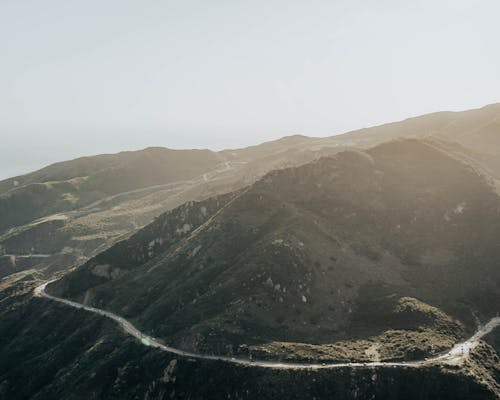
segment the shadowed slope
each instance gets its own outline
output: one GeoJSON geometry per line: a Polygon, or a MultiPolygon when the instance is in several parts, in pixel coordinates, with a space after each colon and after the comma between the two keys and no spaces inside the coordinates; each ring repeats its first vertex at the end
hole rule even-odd
{"type": "MultiPolygon", "coordinates": [[[[417,314],[393,314],[395,300],[404,296],[414,297],[462,318],[470,315],[470,308],[487,316],[497,311],[500,253],[496,244],[500,233],[500,201],[492,186],[476,170],[447,154],[430,142],[407,140],[381,145],[367,152],[346,152],[301,167],[272,172],[227,203],[198,228],[174,241],[168,230],[156,229],[151,237],[170,243],[125,273],[102,277],[102,271],[120,267],[130,255],[126,250],[104,264],[95,259],[50,287],[49,292],[81,300],[132,319],[151,334],[188,349],[208,349],[223,351],[242,343],[263,343],[276,340],[315,343],[378,335],[389,329],[416,329],[420,326],[439,330],[440,320],[422,305],[417,314]],[[97,274],[100,283],[87,285],[97,274]]],[[[137,236],[119,246],[124,249],[136,246],[147,249],[148,244],[137,236]]],[[[453,323],[448,326],[448,335],[462,335],[453,323]]],[[[193,204],[191,213],[200,212],[202,204],[193,204]]]]}

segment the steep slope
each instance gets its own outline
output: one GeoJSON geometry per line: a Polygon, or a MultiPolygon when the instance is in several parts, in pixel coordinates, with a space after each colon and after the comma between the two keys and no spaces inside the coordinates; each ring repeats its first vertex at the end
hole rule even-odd
{"type": "MultiPolygon", "coordinates": [[[[487,317],[498,311],[500,279],[498,265],[500,258],[497,242],[500,235],[500,199],[488,180],[469,165],[443,151],[440,146],[428,141],[404,140],[378,146],[366,152],[347,151],[300,167],[274,171],[211,211],[207,221],[183,229],[186,210],[179,209],[163,217],[161,224],[148,228],[148,234],[137,235],[84,265],[47,288],[50,292],[109,309],[134,321],[152,334],[181,347],[221,352],[239,351],[238,345],[266,344],[276,341],[318,343],[371,338],[395,330],[401,334],[410,331],[435,337],[444,332],[451,342],[463,333],[459,323],[428,306],[433,305],[470,325],[472,312],[487,317]],[[172,235],[171,224],[184,235],[172,235]]],[[[198,215],[206,205],[194,203],[188,215],[198,215]]]]}
{"type": "MultiPolygon", "coordinates": [[[[136,161],[127,160],[133,155],[126,155],[122,166],[112,166],[86,178],[74,178],[64,182],[18,184],[15,189],[3,194],[6,216],[0,215],[0,221],[7,221],[9,215],[15,219],[17,214],[30,221],[0,231],[0,277],[34,267],[48,276],[56,272],[68,269],[105,249],[117,241],[128,236],[139,228],[149,223],[157,216],[188,201],[205,199],[218,194],[235,190],[249,183],[254,179],[252,173],[242,172],[244,164],[222,162],[213,152],[214,162],[208,162],[203,152],[176,151],[172,156],[168,149],[148,149],[136,155],[136,161]],[[110,175],[110,180],[116,185],[114,174],[120,174],[127,185],[138,188],[108,195],[111,185],[103,183],[98,191],[82,182],[97,181],[96,175],[102,176],[110,175]],[[137,164],[150,159],[148,153],[157,151],[166,159],[158,161],[158,157],[152,157],[154,161],[139,168],[137,164]],[[154,179],[167,179],[167,175],[176,180],[172,182],[158,184],[154,179]],[[41,196],[33,196],[32,188],[43,188],[41,196]],[[79,188],[71,187],[71,182],[80,182],[79,188]],[[55,212],[39,218],[35,214],[55,212]],[[40,207],[35,207],[32,203],[40,203],[40,207]],[[22,211],[31,207],[32,211],[22,211]],[[86,198],[85,202],[76,200],[86,198]],[[199,155],[200,162],[195,164],[199,155]],[[89,199],[95,200],[88,204],[89,199]]],[[[54,174],[63,172],[67,168],[63,165],[55,169],[54,174]]],[[[69,162],[69,173],[75,173],[73,162],[69,162]]],[[[90,166],[95,160],[91,158],[84,163],[90,166]]],[[[40,173],[34,173],[38,178],[40,173]]]]}
{"type": "Polygon", "coordinates": [[[151,221],[154,217],[187,201],[197,200],[239,189],[254,182],[271,170],[302,165],[324,156],[329,156],[350,148],[367,149],[388,140],[396,138],[432,136],[456,143],[454,150],[446,143],[446,151],[451,152],[500,180],[500,153],[498,123],[500,116],[500,105],[494,104],[480,109],[461,112],[447,112],[431,114],[327,138],[314,138],[296,135],[242,149],[213,152],[206,150],[173,150],[162,148],[151,148],[140,151],[88,157],[52,165],[30,174],[0,181],[0,277],[32,267],[49,275],[83,262],[151,221]]]}
{"type": "Polygon", "coordinates": [[[212,196],[236,190],[252,183],[271,169],[308,162],[320,156],[322,152],[297,149],[286,151],[286,145],[279,157],[275,152],[265,152],[261,155],[255,154],[256,159],[228,157],[224,152],[218,154],[205,151],[174,151],[166,149],[147,149],[143,151],[122,154],[91,157],[58,164],[28,175],[4,181],[5,191],[0,197],[0,219],[5,229],[0,229],[0,277],[34,267],[49,276],[55,272],[68,269],[105,249],[150,222],[158,215],[191,200],[202,200],[212,196]],[[67,179],[60,181],[43,181],[47,179],[67,179]],[[77,174],[90,174],[83,177],[77,174]]]}
{"type": "Polygon", "coordinates": [[[70,309],[42,298],[32,296],[33,289],[40,281],[26,273],[9,279],[9,285],[4,281],[0,286],[0,354],[0,399],[32,400],[131,399],[161,400],[171,398],[188,399],[282,399],[331,398],[347,400],[369,398],[375,400],[449,400],[493,400],[498,398],[498,391],[486,385],[481,375],[463,373],[458,369],[432,367],[420,369],[388,368],[345,369],[309,371],[277,370],[244,367],[220,362],[195,360],[166,354],[145,346],[125,335],[106,319],[80,310],[70,309]]]}

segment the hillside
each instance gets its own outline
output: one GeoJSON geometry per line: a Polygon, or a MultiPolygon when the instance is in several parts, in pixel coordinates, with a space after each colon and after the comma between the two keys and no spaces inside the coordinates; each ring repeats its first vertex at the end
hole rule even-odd
{"type": "Polygon", "coordinates": [[[238,173],[232,174],[241,165],[222,162],[215,152],[203,151],[177,151],[165,149],[147,149],[143,151],[114,155],[85,158],[55,165],[27,176],[14,178],[3,182],[4,186],[12,186],[11,190],[5,190],[0,196],[0,277],[31,268],[44,269],[47,276],[85,261],[88,257],[101,251],[150,222],[158,215],[187,201],[204,198],[236,189],[245,184],[245,177],[238,173]],[[52,179],[67,179],[61,182],[52,179]],[[103,165],[103,158],[109,164],[103,165]]]}
{"type": "Polygon", "coordinates": [[[498,267],[500,147],[496,141],[499,106],[494,106],[458,113],[438,113],[326,138],[292,136],[248,148],[217,152],[175,151],[157,148],[67,161],[27,175],[0,182],[0,195],[10,207],[0,218],[23,217],[0,233],[0,399],[161,398],[294,398],[319,397],[391,399],[494,399],[499,397],[499,330],[489,334],[464,365],[421,368],[372,368],[307,371],[264,370],[180,357],[169,357],[130,338],[109,320],[31,295],[39,283],[80,265],[47,290],[115,312],[169,345],[201,352],[297,362],[369,362],[422,359],[448,350],[456,342],[471,335],[479,321],[485,321],[498,312],[500,280],[498,267]],[[390,140],[409,136],[420,140],[390,140]]]}
{"type": "MultiPolygon", "coordinates": [[[[308,162],[322,155],[325,151],[310,151],[306,149],[288,149],[286,141],[279,141],[283,147],[278,154],[272,151],[254,154],[255,158],[228,156],[226,152],[216,153],[205,151],[177,151],[156,148],[135,152],[84,158],[51,166],[34,173],[0,182],[0,187],[8,188],[0,197],[0,220],[3,224],[0,230],[0,277],[31,268],[43,271],[47,276],[79,264],[149,223],[157,216],[188,201],[206,199],[212,196],[237,190],[250,184],[270,170],[308,162]],[[52,179],[67,179],[58,182],[52,179]]],[[[328,153],[341,151],[340,147],[328,150],[328,153]]],[[[274,150],[280,146],[271,146],[274,150]]]]}
{"type": "MultiPolygon", "coordinates": [[[[0,389],[0,399],[33,400],[66,400],[99,399],[134,400],[138,399],[157,400],[168,398],[213,399],[258,399],[281,400],[315,398],[394,400],[496,400],[500,392],[486,385],[484,376],[476,366],[474,373],[463,373],[455,368],[431,367],[425,369],[381,368],[318,370],[279,370],[251,368],[213,361],[203,361],[168,355],[150,347],[144,346],[119,330],[109,320],[90,313],[61,306],[46,299],[32,296],[33,289],[40,281],[35,274],[24,273],[9,278],[0,285],[0,321],[0,389]]],[[[495,362],[494,356],[487,357],[488,346],[476,355],[482,363],[495,362]]]]}
{"type": "Polygon", "coordinates": [[[480,109],[461,112],[446,112],[431,114],[326,138],[313,138],[300,135],[291,136],[247,148],[213,152],[206,150],[174,150],[162,148],[150,148],[139,151],[89,157],[58,163],[32,173],[0,182],[0,277],[34,267],[49,276],[82,263],[150,222],[157,216],[188,201],[204,199],[243,188],[272,170],[297,166],[352,148],[364,150],[394,138],[420,137],[434,136],[445,150],[496,179],[500,179],[500,148],[497,141],[500,106],[495,104],[480,109]]]}
{"type": "MultiPolygon", "coordinates": [[[[500,199],[487,178],[431,141],[404,140],[383,144],[365,152],[348,151],[301,166],[272,172],[228,201],[211,200],[212,208],[206,203],[190,203],[163,216],[154,224],[95,258],[49,287],[50,292],[113,311],[135,322],[153,335],[179,347],[212,352],[237,352],[249,346],[270,346],[274,342],[327,344],[342,340],[355,341],[385,337],[397,331],[389,342],[400,342],[403,334],[414,332],[417,350],[432,351],[419,345],[429,340],[439,348],[446,347],[464,333],[459,319],[467,326],[472,326],[472,314],[487,317],[496,314],[500,298],[498,265],[500,252],[496,243],[500,233],[500,199]]],[[[398,357],[409,358],[415,349],[407,348],[398,357]]]]}
{"type": "Polygon", "coordinates": [[[160,185],[193,178],[215,167],[220,161],[216,153],[206,150],[173,150],[162,148],[151,148],[140,151],[82,158],[49,166],[39,171],[0,182],[0,229],[16,226],[51,213],[76,209],[86,206],[107,196],[155,185],[160,185]]]}

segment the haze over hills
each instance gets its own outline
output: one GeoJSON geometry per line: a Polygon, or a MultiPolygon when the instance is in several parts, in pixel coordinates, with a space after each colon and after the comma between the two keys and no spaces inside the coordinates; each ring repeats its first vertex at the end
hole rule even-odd
{"type": "Polygon", "coordinates": [[[454,151],[483,169],[495,178],[500,178],[500,152],[496,136],[500,105],[494,104],[477,110],[437,113],[326,138],[313,138],[297,135],[247,148],[217,152],[206,150],[173,150],[161,148],[151,148],[139,151],[89,157],[58,163],[29,174],[0,181],[0,253],[7,255],[0,258],[0,276],[32,267],[40,269],[49,267],[49,271],[60,270],[61,266],[76,265],[149,222],[156,216],[187,201],[205,199],[211,196],[245,187],[273,169],[298,165],[351,148],[367,149],[381,142],[399,137],[435,137],[458,143],[454,151]]]}
{"type": "Polygon", "coordinates": [[[140,151],[81,158],[52,165],[32,173],[0,182],[0,191],[3,195],[1,229],[19,225],[54,212],[68,211],[86,206],[105,197],[133,190],[195,178],[208,170],[214,169],[221,159],[216,154],[207,150],[173,150],[162,148],[151,148],[140,151]],[[10,203],[15,203],[17,207],[13,207],[10,203]],[[26,199],[32,200],[31,204],[26,199]]]}
{"type": "Polygon", "coordinates": [[[160,148],[78,159],[53,165],[33,173],[0,182],[0,277],[0,353],[0,397],[11,398],[79,398],[68,391],[69,386],[96,398],[210,398],[209,388],[198,391],[200,380],[208,380],[226,395],[238,398],[288,398],[306,393],[294,383],[304,377],[308,391],[341,398],[422,398],[432,392],[440,399],[494,399],[500,396],[499,329],[485,338],[463,365],[432,365],[416,369],[338,370],[326,375],[317,372],[257,372],[251,367],[232,367],[159,354],[157,350],[142,346],[97,316],[31,295],[34,288],[49,277],[65,275],[47,287],[49,293],[113,312],[133,322],[142,331],[178,348],[209,354],[224,354],[275,360],[339,362],[372,362],[419,359],[439,355],[474,332],[477,324],[497,315],[500,302],[500,249],[500,200],[497,180],[500,176],[499,104],[460,113],[438,113],[327,138],[292,136],[244,149],[220,151],[198,150],[177,151],[160,148]],[[279,393],[258,393],[256,387],[276,382],[287,389],[279,393]],[[30,370],[44,366],[44,372],[29,380],[30,370]],[[414,385],[425,379],[430,387],[414,385]]]}

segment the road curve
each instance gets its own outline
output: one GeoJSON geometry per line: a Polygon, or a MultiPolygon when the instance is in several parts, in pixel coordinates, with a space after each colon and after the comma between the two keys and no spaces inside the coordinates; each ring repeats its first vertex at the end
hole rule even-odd
{"type": "Polygon", "coordinates": [[[45,290],[46,286],[53,281],[48,281],[34,289],[34,296],[43,297],[75,308],[84,310],[107,317],[117,322],[126,333],[140,340],[143,345],[159,349],[166,352],[189,358],[195,359],[221,361],[251,367],[294,370],[317,369],[352,368],[383,367],[406,367],[415,368],[438,363],[443,364],[456,365],[468,358],[470,351],[479,344],[479,340],[500,325],[500,317],[492,318],[487,324],[480,326],[474,335],[466,341],[457,344],[448,352],[425,360],[392,362],[361,362],[339,363],[306,363],[271,361],[252,360],[248,358],[193,353],[162,344],[156,339],[144,334],[131,323],[125,319],[111,312],[96,308],[48,294],[45,290]]]}

